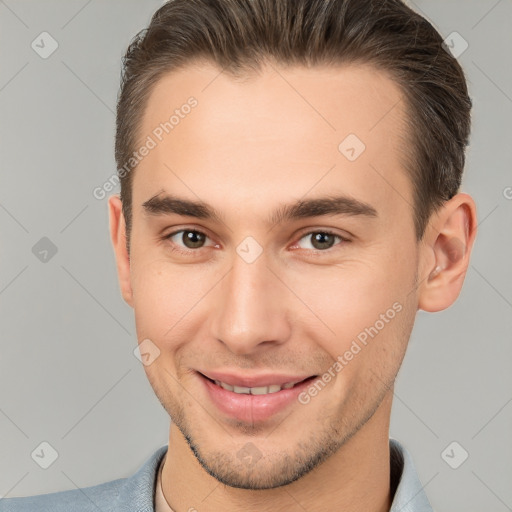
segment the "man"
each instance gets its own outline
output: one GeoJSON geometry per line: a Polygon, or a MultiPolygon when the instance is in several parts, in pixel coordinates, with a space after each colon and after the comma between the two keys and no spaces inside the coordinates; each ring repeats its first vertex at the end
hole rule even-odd
{"type": "Polygon", "coordinates": [[[461,290],[476,232],[475,204],[470,196],[458,192],[469,134],[471,105],[462,68],[443,47],[441,37],[429,23],[398,0],[173,0],[157,10],[148,29],[137,36],[127,51],[117,113],[116,157],[122,195],[109,198],[110,228],[123,300],[134,308],[139,343],[147,377],[171,420],[168,445],[155,452],[134,476],[84,489],[0,501],[0,511],[222,511],[432,511],[407,450],[388,435],[394,382],[404,357],[418,308],[432,313],[450,307],[461,290]]]}

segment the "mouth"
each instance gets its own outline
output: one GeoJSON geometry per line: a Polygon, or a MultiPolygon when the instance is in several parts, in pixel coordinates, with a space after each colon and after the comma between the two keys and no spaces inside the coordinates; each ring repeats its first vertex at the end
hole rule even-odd
{"type": "Polygon", "coordinates": [[[293,406],[300,406],[298,399],[299,394],[307,388],[319,376],[271,376],[255,378],[241,376],[237,377],[224,374],[222,379],[218,378],[221,374],[214,374],[210,371],[208,376],[201,372],[195,371],[205,389],[208,399],[221,414],[251,424],[264,422],[273,416],[293,406]]]}
{"type": "Polygon", "coordinates": [[[217,379],[212,379],[202,374],[204,378],[228,391],[240,394],[263,395],[276,393],[287,389],[291,389],[300,384],[313,379],[318,376],[313,376],[298,380],[286,382],[283,384],[271,384],[264,386],[256,386],[252,387],[239,385],[232,385],[217,379]]]}

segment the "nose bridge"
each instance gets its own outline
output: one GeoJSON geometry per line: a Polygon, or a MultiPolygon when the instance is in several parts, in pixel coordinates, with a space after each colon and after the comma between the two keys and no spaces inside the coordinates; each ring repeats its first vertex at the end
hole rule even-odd
{"type": "Polygon", "coordinates": [[[248,263],[240,254],[235,254],[230,271],[218,289],[213,324],[213,335],[227,346],[233,352],[238,354],[249,353],[255,350],[260,344],[267,343],[281,344],[289,335],[289,328],[286,311],[286,304],[283,294],[282,285],[267,266],[268,262],[263,253],[254,261],[248,263]]]}

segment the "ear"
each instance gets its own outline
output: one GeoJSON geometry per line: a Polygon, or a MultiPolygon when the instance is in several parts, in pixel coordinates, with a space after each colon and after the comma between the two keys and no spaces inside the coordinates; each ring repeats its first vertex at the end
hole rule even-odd
{"type": "Polygon", "coordinates": [[[119,195],[114,195],[109,197],[108,203],[109,209],[110,235],[115,254],[119,282],[122,295],[125,301],[133,308],[133,298],[130,275],[130,264],[129,257],[126,245],[126,226],[124,216],[122,212],[122,203],[119,195]]]}
{"type": "Polygon", "coordinates": [[[432,217],[426,229],[422,248],[424,261],[419,289],[419,297],[418,308],[430,312],[434,312],[444,310],[454,303],[460,293],[469,264],[470,255],[476,235],[476,207],[474,201],[469,195],[460,193],[445,203],[432,217]]]}

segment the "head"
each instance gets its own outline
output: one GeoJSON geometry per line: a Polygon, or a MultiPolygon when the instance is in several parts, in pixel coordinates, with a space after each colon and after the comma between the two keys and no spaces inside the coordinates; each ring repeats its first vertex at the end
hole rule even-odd
{"type": "Polygon", "coordinates": [[[386,428],[393,383],[402,362],[418,309],[438,311],[451,305],[460,292],[475,234],[475,205],[469,196],[458,193],[469,135],[471,105],[462,68],[442,46],[442,38],[431,24],[398,0],[250,0],[172,0],[155,12],[148,29],[138,34],[127,50],[117,113],[116,154],[122,195],[110,197],[111,230],[123,298],[134,308],[139,343],[147,339],[160,355],[144,368],[155,392],[206,471],[228,485],[255,489],[281,486],[304,476],[373,422],[378,431],[386,428]],[[234,412],[212,400],[211,381],[220,375],[257,387],[271,378],[308,378],[291,404],[270,414],[247,399],[247,409],[234,412]],[[248,467],[240,454],[249,449],[258,454],[258,463],[248,467]]]}

